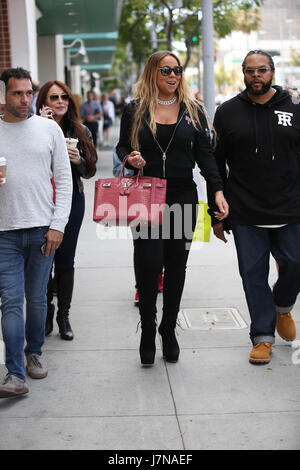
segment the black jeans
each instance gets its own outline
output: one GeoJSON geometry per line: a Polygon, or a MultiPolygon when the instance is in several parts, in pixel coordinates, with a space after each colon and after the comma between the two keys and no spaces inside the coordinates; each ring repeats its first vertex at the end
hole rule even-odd
{"type": "Polygon", "coordinates": [[[287,225],[279,228],[264,228],[252,226],[245,226],[237,225],[232,227],[238,257],[239,267],[251,319],[250,336],[254,344],[264,341],[274,343],[274,336],[276,324],[276,312],[286,313],[290,311],[296,301],[300,288],[300,223],[287,225]],[[272,291],[268,282],[270,253],[279,265],[279,275],[272,291]]]}
{"type": "Polygon", "coordinates": [[[163,315],[176,319],[179,310],[185,279],[187,261],[197,217],[198,201],[196,187],[192,184],[187,188],[181,189],[179,194],[175,191],[168,191],[167,196],[167,204],[171,207],[174,203],[179,211],[170,213],[170,225],[168,221],[168,216],[165,212],[163,225],[155,230],[144,227],[133,231],[134,245],[134,259],[137,287],[139,295],[139,307],[142,320],[153,319],[156,314],[156,307],[158,278],[162,265],[164,269],[163,300],[163,315]]]}

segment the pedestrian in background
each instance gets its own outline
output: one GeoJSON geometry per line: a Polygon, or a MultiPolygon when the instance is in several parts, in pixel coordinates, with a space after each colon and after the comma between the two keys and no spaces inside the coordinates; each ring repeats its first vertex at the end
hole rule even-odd
{"type": "Polygon", "coordinates": [[[143,168],[144,175],[167,179],[167,195],[166,202],[169,207],[176,203],[180,209],[180,214],[171,218],[170,231],[163,225],[152,238],[151,227],[137,229],[134,241],[135,267],[142,330],[140,346],[140,356],[142,365],[152,365],[155,359],[156,307],[158,277],[162,266],[164,265],[163,314],[159,329],[162,339],[164,356],[167,361],[176,362],[180,352],[175,333],[175,327],[185,280],[186,266],[197,215],[198,197],[192,173],[196,161],[204,176],[210,183],[216,196],[217,214],[222,220],[228,213],[228,207],[223,195],[221,180],[213,154],[208,134],[209,128],[203,107],[193,100],[185,79],[183,69],[176,55],[168,51],[158,51],[148,58],[143,72],[136,86],[136,94],[134,100],[127,105],[122,115],[119,142],[117,146],[117,152],[121,161],[128,155],[128,167],[139,169],[143,168]]]}
{"type": "Polygon", "coordinates": [[[90,131],[92,135],[93,141],[95,148],[97,145],[97,138],[98,134],[99,118],[103,117],[103,112],[100,103],[94,99],[94,94],[91,90],[87,94],[87,101],[82,104],[80,108],[80,114],[83,119],[83,123],[90,131]]]}
{"type": "Polygon", "coordinates": [[[69,160],[62,131],[55,123],[30,114],[33,93],[30,73],[22,68],[12,68],[4,71],[0,78],[6,83],[6,104],[4,114],[0,122],[0,154],[6,156],[8,170],[5,184],[0,178],[0,289],[2,320],[2,332],[5,345],[5,362],[8,373],[3,384],[0,388],[0,398],[22,395],[29,392],[25,379],[24,356],[24,343],[25,339],[26,372],[33,379],[41,379],[47,376],[48,371],[41,358],[45,334],[46,304],[46,289],[54,253],[62,242],[64,229],[70,212],[72,193],[72,179],[69,160]],[[53,206],[53,190],[50,179],[53,174],[56,182],[56,204],[53,206]],[[24,294],[26,299],[26,323],[23,314],[24,294]]]}
{"type": "MultiPolygon", "coordinates": [[[[290,342],[296,338],[296,328],[291,312],[300,289],[300,163],[299,159],[300,137],[300,105],[292,99],[289,93],[278,86],[272,86],[275,70],[273,59],[267,52],[256,50],[248,53],[243,62],[242,67],[246,89],[237,96],[222,104],[216,111],[214,124],[218,137],[217,147],[215,154],[224,185],[226,197],[230,206],[230,215],[227,222],[220,222],[211,215],[215,236],[226,242],[224,230],[232,229],[238,256],[239,267],[251,319],[250,336],[253,346],[249,359],[252,364],[268,363],[275,339],[275,327],[280,336],[290,342]],[[279,276],[272,290],[268,282],[270,253],[278,263],[279,276]]],[[[211,208],[215,207],[212,196],[209,194],[211,208]]]]}
{"type": "Polygon", "coordinates": [[[104,92],[101,96],[101,103],[103,114],[103,143],[106,147],[110,145],[109,142],[109,130],[113,123],[114,123],[115,117],[115,110],[113,102],[109,99],[109,94],[104,92]]]}
{"type": "Polygon", "coordinates": [[[97,102],[98,102],[100,107],[102,111],[102,115],[98,118],[98,126],[97,143],[97,147],[100,148],[103,144],[103,124],[104,120],[102,107],[101,104],[101,97],[100,92],[99,90],[95,90],[94,92],[93,90],[93,99],[97,102]]]}
{"type": "MultiPolygon", "coordinates": [[[[85,200],[83,184],[81,178],[91,178],[95,173],[96,169],[97,155],[89,129],[80,123],[74,98],[71,91],[67,85],[57,80],[45,82],[40,90],[37,102],[37,107],[43,117],[53,119],[61,128],[65,137],[69,142],[66,146],[71,165],[73,184],[72,204],[69,218],[65,231],[63,242],[55,254],[54,267],[57,295],[57,304],[58,308],[56,317],[61,338],[67,340],[72,340],[74,336],[69,319],[69,315],[73,292],[74,282],[74,265],[77,242],[85,211],[85,200]],[[75,139],[75,147],[68,139],[75,139]]],[[[46,335],[50,334],[53,329],[54,308],[52,286],[52,276],[50,276],[48,287],[48,309],[46,325],[46,335]]],[[[55,186],[56,181],[54,177],[55,186]]]]}
{"type": "Polygon", "coordinates": [[[33,112],[31,113],[36,114],[37,112],[36,107],[36,103],[39,92],[40,86],[40,82],[36,80],[33,80],[32,83],[33,93],[33,97],[30,112],[33,112]]]}

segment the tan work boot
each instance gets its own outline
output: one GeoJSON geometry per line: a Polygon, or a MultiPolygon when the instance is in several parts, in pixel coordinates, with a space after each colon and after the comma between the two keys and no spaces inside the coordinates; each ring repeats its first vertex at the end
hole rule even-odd
{"type": "Polygon", "coordinates": [[[266,342],[262,342],[255,345],[254,345],[249,357],[249,362],[255,364],[266,364],[270,362],[270,356],[272,352],[272,343],[266,342]]]}
{"type": "Polygon", "coordinates": [[[277,331],[280,337],[287,341],[293,341],[296,337],[296,326],[292,316],[290,312],[288,313],[283,313],[277,312],[277,320],[276,325],[277,331]]]}

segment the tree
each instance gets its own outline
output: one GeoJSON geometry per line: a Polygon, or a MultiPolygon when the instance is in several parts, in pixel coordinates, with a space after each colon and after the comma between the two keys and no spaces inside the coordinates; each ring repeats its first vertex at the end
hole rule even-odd
{"type": "MultiPolygon", "coordinates": [[[[134,59],[140,59],[144,54],[141,49],[151,52],[162,45],[168,50],[173,50],[173,40],[184,41],[188,49],[192,46],[194,37],[201,41],[201,25],[202,21],[201,8],[201,0],[124,0],[122,14],[120,30],[120,40],[121,44],[131,42],[134,59]]],[[[248,32],[259,27],[259,10],[262,0],[214,0],[213,5],[215,31],[218,37],[224,37],[234,30],[240,30],[248,32]]]]}
{"type": "Polygon", "coordinates": [[[293,66],[300,67],[300,52],[293,48],[291,48],[291,65],[293,66]]]}
{"type": "Polygon", "coordinates": [[[236,70],[232,70],[228,73],[225,69],[224,63],[219,63],[218,66],[215,71],[215,82],[216,88],[218,91],[218,93],[223,93],[226,88],[229,87],[235,87],[238,81],[239,77],[239,75],[236,70]]]}
{"type": "MultiPolygon", "coordinates": [[[[135,80],[139,75],[146,58],[157,49],[173,50],[173,45],[177,40],[185,44],[186,52],[183,63],[184,68],[189,64],[194,46],[200,43],[202,36],[202,23],[201,0],[124,0],[120,25],[118,46],[119,52],[117,56],[124,56],[124,51],[130,51],[131,56],[127,64],[131,66],[133,60],[135,67],[135,80]]],[[[263,0],[213,0],[214,26],[216,38],[224,37],[234,30],[241,30],[247,32],[257,29],[259,25],[259,8],[263,0]]]]}

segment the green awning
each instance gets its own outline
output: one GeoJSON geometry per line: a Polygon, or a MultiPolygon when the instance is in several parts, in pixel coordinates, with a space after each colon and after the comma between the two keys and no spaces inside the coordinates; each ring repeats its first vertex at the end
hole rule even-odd
{"type": "MultiPolygon", "coordinates": [[[[71,1],[57,0],[37,0],[36,3],[42,15],[37,22],[37,31],[38,35],[51,35],[62,34],[65,46],[71,44],[75,39],[79,38],[83,40],[89,61],[87,65],[82,67],[91,70],[108,70],[113,61],[117,45],[118,33],[122,4],[122,0],[75,0],[71,1]]],[[[78,56],[71,59],[71,64],[82,64],[82,57],[78,56]]],[[[70,50],[73,54],[78,52],[80,44],[76,43],[70,50]]]]}

